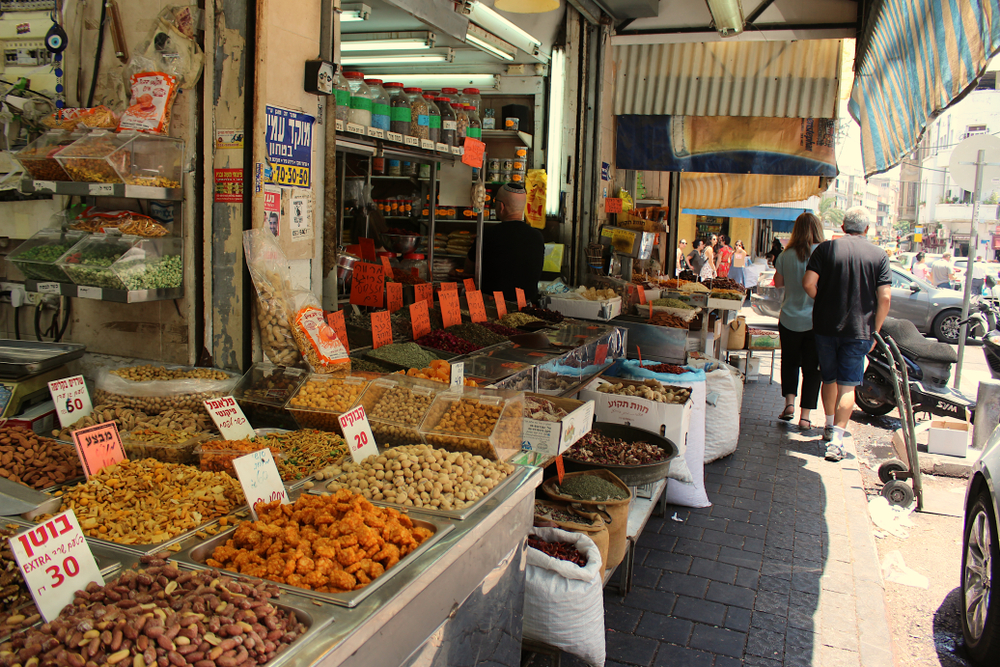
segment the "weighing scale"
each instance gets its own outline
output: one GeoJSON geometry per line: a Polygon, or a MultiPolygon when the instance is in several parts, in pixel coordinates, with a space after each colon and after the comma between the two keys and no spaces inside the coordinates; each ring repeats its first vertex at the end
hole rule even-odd
{"type": "Polygon", "coordinates": [[[31,406],[50,400],[48,382],[69,376],[69,372],[65,364],[82,356],[85,350],[85,345],[7,340],[0,340],[0,419],[12,418],[31,406]]]}
{"type": "Polygon", "coordinates": [[[604,225],[601,230],[599,241],[600,245],[610,247],[611,253],[611,258],[607,275],[620,278],[627,283],[631,282],[634,260],[650,260],[656,237],[656,232],[647,232],[608,225],[604,225]]]}

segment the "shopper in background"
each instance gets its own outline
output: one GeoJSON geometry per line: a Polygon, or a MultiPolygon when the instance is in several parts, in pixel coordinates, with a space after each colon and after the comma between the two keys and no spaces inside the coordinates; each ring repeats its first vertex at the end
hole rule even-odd
{"type": "Polygon", "coordinates": [[[685,255],[687,246],[687,242],[685,239],[681,239],[678,245],[677,251],[676,268],[676,272],[678,275],[681,271],[690,269],[685,255]]]}
{"type": "Polygon", "coordinates": [[[693,242],[693,250],[686,256],[687,263],[691,271],[699,276],[705,263],[704,250],[704,241],[700,239],[695,239],[693,242]]]}
{"type": "Polygon", "coordinates": [[[918,252],[914,259],[914,264],[910,272],[916,277],[922,280],[930,282],[931,278],[931,272],[930,268],[926,263],[926,257],[924,252],[918,252]]]}
{"type": "Polygon", "coordinates": [[[824,239],[823,226],[818,217],[811,213],[805,212],[796,219],[788,245],[775,261],[774,287],[784,287],[784,296],[779,317],[779,332],[782,355],[781,374],[782,393],[785,399],[785,406],[778,419],[790,422],[794,416],[800,371],[802,376],[802,390],[798,425],[801,430],[811,429],[811,411],[817,408],[821,379],[813,329],[813,298],[807,294],[802,284],[808,261],[813,251],[824,239]]]}
{"type": "Polygon", "coordinates": [[[953,269],[951,263],[952,254],[946,253],[931,265],[931,281],[937,288],[947,289],[951,287],[951,281],[953,277],[953,269]]]}
{"type": "Polygon", "coordinates": [[[764,255],[769,265],[773,266],[774,262],[784,249],[780,241],[777,237],[774,237],[772,243],[771,249],[764,255]]]}
{"type": "Polygon", "coordinates": [[[704,263],[700,269],[699,279],[703,281],[716,277],[716,269],[715,265],[716,257],[714,247],[718,242],[717,236],[712,235],[710,244],[705,244],[702,253],[704,259],[704,263]]]}
{"type": "Polygon", "coordinates": [[[717,268],[717,275],[720,277],[728,277],[730,272],[733,249],[729,246],[727,237],[720,234],[717,252],[718,257],[717,268]]]}
{"type": "Polygon", "coordinates": [[[981,295],[984,282],[986,275],[986,268],[981,256],[977,255],[972,270],[972,277],[971,294],[975,296],[981,295]]]}
{"type": "Polygon", "coordinates": [[[826,454],[827,460],[838,461],[844,457],[843,443],[854,402],[854,390],[862,381],[866,356],[874,347],[874,333],[879,331],[888,313],[891,300],[891,274],[889,260],[885,251],[869,242],[866,235],[870,222],[869,213],[862,207],[853,207],[845,213],[842,226],[845,236],[821,243],[812,253],[803,280],[803,288],[815,301],[813,312],[813,329],[823,382],[822,395],[826,416],[824,439],[829,441],[826,454]]]}
{"type": "MultiPolygon", "coordinates": [[[[498,190],[495,200],[500,224],[488,225],[483,233],[482,248],[482,267],[480,291],[486,294],[501,290],[508,301],[516,301],[516,288],[522,288],[528,302],[536,302],[539,296],[538,283],[542,276],[544,257],[544,241],[541,231],[530,226],[524,220],[526,194],[523,184],[511,181],[498,190]]],[[[475,272],[475,244],[468,253],[466,265],[467,276],[475,272]]]]}
{"type": "Polygon", "coordinates": [[[744,268],[746,265],[748,255],[745,250],[742,241],[738,240],[735,242],[732,259],[732,266],[729,271],[729,277],[745,287],[745,273],[744,268]]]}

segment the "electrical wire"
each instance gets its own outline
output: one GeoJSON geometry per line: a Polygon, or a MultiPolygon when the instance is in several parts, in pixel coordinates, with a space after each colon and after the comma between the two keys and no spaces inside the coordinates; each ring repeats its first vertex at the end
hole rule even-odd
{"type": "Polygon", "coordinates": [[[68,326],[70,318],[72,301],[70,298],[61,296],[60,299],[60,310],[63,314],[62,320],[62,324],[53,342],[60,342],[68,326]]]}
{"type": "Polygon", "coordinates": [[[86,107],[92,107],[98,78],[100,62],[102,56],[104,40],[105,27],[105,23],[107,16],[107,4],[104,0],[100,0],[101,4],[101,10],[99,24],[99,30],[92,78],[89,92],[86,107]]]}

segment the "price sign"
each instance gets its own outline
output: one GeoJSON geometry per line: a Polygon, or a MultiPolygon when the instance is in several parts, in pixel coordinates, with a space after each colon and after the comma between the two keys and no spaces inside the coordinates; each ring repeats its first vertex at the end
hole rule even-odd
{"type": "Polygon", "coordinates": [[[429,319],[428,302],[424,300],[419,300],[409,306],[411,324],[413,339],[416,340],[431,332],[431,327],[429,319]]]}
{"type": "Polygon", "coordinates": [[[333,328],[338,339],[344,345],[345,352],[349,352],[348,338],[346,330],[345,317],[343,311],[336,311],[327,314],[326,318],[329,325],[333,328]]]}
{"type": "Polygon", "coordinates": [[[370,262],[377,262],[374,240],[370,238],[360,238],[359,243],[361,247],[361,255],[363,260],[370,262]]]}
{"type": "Polygon", "coordinates": [[[86,475],[88,479],[106,467],[118,463],[126,458],[116,423],[111,421],[84,428],[72,432],[72,438],[86,475]]]}
{"type": "Polygon", "coordinates": [[[456,325],[461,324],[461,313],[459,299],[457,291],[443,291],[439,293],[439,297],[443,326],[446,328],[456,325]]]}
{"type": "Polygon", "coordinates": [[[36,290],[38,293],[57,294],[61,294],[61,285],[57,282],[43,282],[36,284],[36,290]]]}
{"type": "Polygon", "coordinates": [[[48,387],[62,427],[66,427],[73,424],[78,420],[91,414],[92,410],[92,403],[83,376],[79,375],[49,382],[48,387]]]}
{"type": "Polygon", "coordinates": [[[363,406],[361,404],[338,418],[344,437],[348,444],[352,458],[355,463],[359,463],[369,456],[378,456],[378,451],[368,419],[363,406]]]}
{"type": "Polygon", "coordinates": [[[641,286],[637,286],[637,290],[639,302],[641,305],[645,305],[647,302],[645,293],[645,289],[641,286]]]}
{"type": "Polygon", "coordinates": [[[343,132],[345,129],[345,124],[343,120],[338,118],[335,122],[335,130],[338,132],[343,132]]]}
{"type": "Polygon", "coordinates": [[[450,388],[462,388],[464,385],[464,362],[457,362],[450,364],[450,388]]]}
{"type": "Polygon", "coordinates": [[[422,284],[418,284],[414,286],[415,294],[415,301],[423,301],[429,305],[427,306],[433,306],[433,285],[430,283],[426,283],[422,284]]]}
{"type": "Polygon", "coordinates": [[[505,297],[502,291],[493,291],[493,296],[498,315],[498,319],[504,317],[507,313],[505,297]]]}
{"type": "Polygon", "coordinates": [[[419,147],[419,138],[408,135],[404,135],[404,144],[410,146],[419,147]]]}
{"type": "Polygon", "coordinates": [[[454,155],[461,155],[461,148],[456,146],[452,146],[450,150],[453,156],[454,155]]]}
{"type": "Polygon", "coordinates": [[[257,520],[256,508],[258,504],[279,501],[283,504],[290,504],[285,488],[274,460],[273,453],[266,447],[255,452],[233,459],[232,463],[249,505],[254,520],[257,520]]]}
{"type": "Polygon", "coordinates": [[[390,141],[401,143],[403,142],[403,134],[399,133],[388,131],[390,132],[386,132],[386,138],[390,141]]]}
{"type": "Polygon", "coordinates": [[[36,180],[32,182],[36,192],[53,192],[56,190],[56,186],[55,182],[49,181],[44,181],[36,180]]]}
{"type": "Polygon", "coordinates": [[[523,289],[519,288],[515,288],[516,295],[516,299],[518,311],[522,310],[527,305],[525,295],[523,289]]]}
{"type": "Polygon", "coordinates": [[[85,298],[97,300],[102,300],[103,296],[103,288],[87,286],[78,286],[77,291],[77,296],[80,298],[85,298]]]}
{"type": "Polygon", "coordinates": [[[466,294],[471,320],[475,323],[480,323],[488,321],[481,291],[469,291],[466,294]]]}
{"type": "Polygon", "coordinates": [[[475,280],[472,278],[466,278],[463,282],[466,292],[475,291],[476,289],[475,280]]]}
{"type": "Polygon", "coordinates": [[[369,127],[367,130],[367,136],[372,138],[381,139],[385,139],[385,131],[379,128],[369,127]]]}
{"type": "Polygon", "coordinates": [[[485,143],[475,138],[466,137],[464,143],[464,153],[462,159],[463,163],[475,168],[481,168],[483,165],[485,143]]]}
{"type": "Polygon", "coordinates": [[[383,255],[380,258],[383,269],[386,277],[391,279],[393,276],[393,270],[388,257],[383,255]]]}
{"type": "Polygon", "coordinates": [[[114,195],[114,184],[108,183],[93,183],[88,185],[88,194],[94,196],[110,196],[114,195]]]}
{"type": "Polygon", "coordinates": [[[442,153],[449,153],[450,150],[447,144],[441,143],[436,143],[435,145],[436,151],[442,153]]]}
{"type": "Polygon", "coordinates": [[[457,284],[457,283],[451,282],[447,283],[440,283],[440,291],[453,291],[457,292],[458,287],[457,284]]]}
{"type": "Polygon", "coordinates": [[[377,349],[382,346],[392,344],[393,340],[392,337],[391,316],[388,311],[383,310],[371,313],[370,317],[371,319],[373,348],[377,349]]]}
{"type": "Polygon", "coordinates": [[[622,198],[605,198],[605,213],[622,213],[622,198]]]}
{"type": "Polygon", "coordinates": [[[601,365],[605,363],[608,349],[608,344],[598,344],[597,347],[595,357],[595,365],[601,365]]]}
{"type": "Polygon", "coordinates": [[[253,439],[256,435],[237,402],[232,396],[227,396],[203,401],[205,407],[224,439],[229,440],[253,439]]]}
{"type": "Polygon", "coordinates": [[[349,132],[359,134],[365,134],[365,127],[359,124],[351,123],[347,123],[346,127],[346,131],[349,132]]]}
{"type": "Polygon", "coordinates": [[[421,149],[433,151],[435,147],[435,142],[427,139],[421,139],[421,149]]]}
{"type": "Polygon", "coordinates": [[[364,262],[355,262],[353,269],[353,275],[350,299],[350,304],[379,308],[383,307],[383,297],[385,276],[381,266],[364,262]]]}
{"type": "Polygon", "coordinates": [[[403,307],[403,291],[402,284],[394,282],[386,282],[386,294],[387,308],[390,313],[393,313],[403,307]]]}
{"type": "Polygon", "coordinates": [[[65,606],[73,602],[76,591],[84,589],[91,581],[103,587],[104,580],[75,515],[71,509],[55,516],[41,525],[9,538],[11,549],[25,582],[41,614],[47,622],[53,621],[65,606]]]}

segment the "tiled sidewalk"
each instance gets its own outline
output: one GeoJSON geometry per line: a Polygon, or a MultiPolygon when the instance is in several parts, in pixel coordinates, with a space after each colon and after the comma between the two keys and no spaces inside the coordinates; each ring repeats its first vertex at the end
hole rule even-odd
{"type": "MultiPolygon", "coordinates": [[[[881,579],[861,480],[854,455],[839,464],[824,461],[821,428],[803,434],[776,424],[783,403],[778,382],[770,385],[765,381],[746,385],[739,447],[736,454],[706,466],[706,486],[713,507],[697,510],[668,506],[668,518],[652,517],[638,543],[633,590],[623,599],[611,585],[605,593],[608,665],[727,667],[746,666],[892,667],[893,661],[881,579]]],[[[583,664],[566,654],[562,666],[583,664]]]]}

